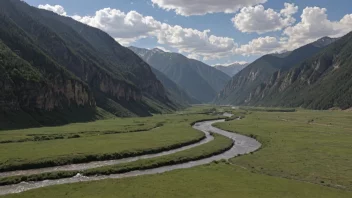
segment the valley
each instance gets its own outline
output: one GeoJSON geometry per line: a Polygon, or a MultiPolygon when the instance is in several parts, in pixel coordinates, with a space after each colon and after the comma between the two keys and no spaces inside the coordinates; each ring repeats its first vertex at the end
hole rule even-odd
{"type": "Polygon", "coordinates": [[[0,198],[82,198],[130,197],[135,198],[175,197],[312,198],[352,198],[352,190],[352,15],[347,4],[324,2],[314,8],[306,2],[284,3],[282,10],[278,10],[275,0],[242,1],[184,1],[160,0],[133,1],[94,1],[0,0],[0,198]],[[333,20],[328,18],[327,9],[318,6],[335,7],[342,13],[334,13],[333,20]]]}
{"type": "MultiPolygon", "coordinates": [[[[196,186],[200,191],[220,189],[215,195],[229,196],[233,192],[246,197],[252,194],[254,198],[260,194],[260,186],[277,186],[263,194],[269,197],[274,194],[287,193],[294,189],[295,194],[290,197],[298,197],[312,195],[319,197],[348,197],[352,182],[348,171],[350,142],[351,116],[348,112],[330,111],[321,111],[317,112],[299,109],[293,112],[289,109],[267,109],[246,108],[235,110],[227,107],[219,108],[208,106],[198,106],[178,113],[148,118],[125,118],[131,120],[126,127],[124,120],[105,120],[107,132],[112,127],[138,129],[142,131],[111,134],[103,134],[102,121],[84,124],[73,124],[70,132],[79,132],[88,127],[101,127],[101,139],[108,147],[117,152],[118,147],[113,147],[108,144],[107,139],[111,139],[118,146],[123,150],[134,151],[135,159],[110,161],[99,163],[95,160],[108,160],[103,158],[94,159],[86,165],[80,164],[69,166],[65,169],[55,168],[51,169],[33,165],[26,171],[11,171],[7,173],[2,170],[0,181],[2,192],[18,192],[14,189],[35,189],[8,197],[35,197],[47,193],[54,197],[60,197],[63,192],[67,193],[70,197],[88,196],[92,192],[88,190],[77,191],[72,189],[84,189],[89,186],[98,192],[104,189],[104,193],[98,195],[93,192],[94,197],[107,196],[115,188],[122,188],[127,183],[143,184],[143,188],[128,192],[123,190],[119,192],[126,196],[142,196],[138,193],[157,194],[161,197],[168,195],[173,196],[181,196],[177,192],[169,194],[172,189],[182,189],[185,184],[196,186]],[[193,130],[191,126],[195,121],[225,119],[222,112],[230,112],[235,115],[226,122],[209,121],[209,125],[199,128],[197,123],[193,130]],[[234,140],[234,145],[232,149],[232,141],[221,135],[205,135],[197,130],[214,133],[218,133],[211,125],[234,133],[228,133],[234,140]],[[240,147],[248,145],[236,133],[243,134],[250,138],[254,138],[261,143],[256,146],[256,141],[248,144],[253,146],[254,150],[247,150],[240,147]],[[145,188],[150,180],[157,182],[166,180],[172,184],[165,186],[160,183],[154,192],[145,188]],[[217,186],[212,179],[206,179],[206,186],[201,185],[195,177],[205,179],[210,176],[216,178],[217,186]],[[150,152],[154,148],[162,148],[154,152],[163,154],[138,153],[138,149],[150,152]],[[152,139],[163,136],[163,141],[158,144],[165,145],[158,147],[152,139]],[[150,126],[141,126],[137,123],[144,121],[149,119],[150,126]],[[105,179],[118,179],[118,184],[114,182],[107,184],[105,179]],[[163,122],[163,126],[153,129],[155,123],[163,122]],[[227,154],[233,149],[236,154],[227,154]],[[239,188],[249,190],[241,192],[239,188]],[[182,180],[177,175],[184,175],[182,180]],[[173,149],[177,149],[173,152],[166,152],[173,149]],[[143,174],[147,176],[134,177],[143,174]],[[328,160],[333,156],[334,161],[328,160]],[[154,176],[147,175],[161,173],[154,176]],[[17,184],[22,181],[29,182],[17,184]],[[79,172],[83,176],[77,176],[79,172]],[[260,147],[258,151],[252,152],[260,147]],[[206,171],[205,175],[200,173],[206,171]],[[228,159],[224,161],[216,160],[228,159]]],[[[93,138],[98,141],[97,136],[88,136],[75,139],[76,148],[64,146],[65,150],[70,157],[75,158],[80,156],[71,152],[79,150],[83,153],[83,148],[87,148],[88,138],[93,138]]],[[[60,153],[56,152],[42,153],[42,159],[48,159],[53,158],[65,165],[64,160],[51,155],[60,153]]],[[[62,127],[40,128],[42,131],[58,133],[69,126],[62,127]]],[[[6,151],[15,145],[22,147],[29,142],[0,144],[6,151]]],[[[26,135],[33,129],[16,131],[17,134],[26,135]]],[[[109,150],[98,149],[102,156],[108,156],[109,150]]],[[[2,155],[3,161],[10,162],[11,156],[2,155]]],[[[182,192],[191,196],[196,194],[190,189],[182,192]]],[[[72,139],[62,139],[61,144],[67,145],[72,139]]],[[[41,140],[57,147],[53,143],[57,140],[41,140]]],[[[94,147],[90,146],[86,152],[93,154],[94,147]]],[[[124,158],[129,157],[128,153],[118,153],[124,158]]],[[[38,143],[31,148],[41,148],[38,143]]],[[[49,164],[54,167],[60,164],[49,164]]],[[[13,170],[16,166],[12,165],[13,170]]]]}

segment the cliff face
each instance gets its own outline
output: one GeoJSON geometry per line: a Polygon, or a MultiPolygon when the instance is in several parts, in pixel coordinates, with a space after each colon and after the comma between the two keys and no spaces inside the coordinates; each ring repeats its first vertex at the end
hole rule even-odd
{"type": "Polygon", "coordinates": [[[276,68],[282,64],[282,59],[271,55],[267,55],[260,58],[254,62],[249,65],[241,71],[234,76],[225,87],[219,94],[217,98],[216,103],[223,104],[233,104],[237,105],[244,104],[252,98],[251,93],[256,90],[258,86],[274,73],[278,69],[276,68]]]}
{"type": "Polygon", "coordinates": [[[320,52],[305,60],[288,71],[282,72],[277,72],[272,75],[271,80],[264,83],[259,87],[257,92],[252,92],[252,97],[249,103],[251,105],[280,106],[296,107],[298,106],[315,109],[328,109],[334,107],[344,109],[351,108],[352,91],[350,88],[352,84],[351,75],[352,77],[352,56],[351,52],[352,48],[352,33],[332,42],[328,42],[327,38],[323,38],[323,42],[319,42],[318,44],[326,43],[330,44],[320,52]]]}
{"type": "Polygon", "coordinates": [[[19,109],[19,105],[18,104],[17,99],[13,92],[13,83],[11,79],[8,75],[4,68],[3,67],[1,63],[0,65],[0,111],[4,111],[15,110],[15,111],[19,109]]]}
{"type": "Polygon", "coordinates": [[[151,70],[150,66],[130,50],[120,45],[106,33],[66,17],[60,16],[52,12],[35,8],[19,0],[0,0],[0,65],[3,71],[4,78],[0,80],[1,93],[0,100],[0,110],[8,112],[12,110],[22,112],[31,116],[41,124],[43,118],[46,124],[56,123],[56,120],[63,120],[67,123],[75,120],[66,119],[67,114],[62,115],[62,111],[71,114],[77,113],[81,115],[92,109],[91,114],[86,121],[95,119],[94,110],[96,106],[118,116],[146,116],[155,113],[171,111],[177,108],[168,98],[164,87],[151,70]],[[48,114],[53,116],[46,120],[48,114]]]}
{"type": "MultiPolygon", "coordinates": [[[[298,75],[299,71],[295,70],[288,74],[285,79],[281,79],[281,76],[289,71],[297,65],[306,59],[309,58],[317,53],[328,45],[336,41],[336,39],[325,37],[317,41],[299,48],[291,52],[287,52],[283,54],[275,54],[265,55],[249,65],[244,69],[233,77],[232,79],[221,92],[215,102],[222,104],[247,105],[253,105],[271,92],[271,87],[276,87],[279,83],[281,87],[277,87],[278,90],[285,90],[298,75]]],[[[318,64],[317,65],[315,74],[318,74],[324,70],[329,64],[324,61],[318,64]]],[[[315,81],[314,76],[311,76],[311,80],[315,81]]]]}
{"type": "Polygon", "coordinates": [[[89,87],[80,81],[69,77],[62,74],[58,74],[54,77],[47,79],[33,68],[33,66],[11,51],[5,44],[0,41],[0,60],[1,64],[0,66],[2,75],[0,82],[1,93],[0,106],[0,111],[8,111],[12,110],[17,111],[23,109],[35,111],[34,110],[52,111],[56,109],[62,109],[71,106],[95,107],[95,102],[94,98],[90,92],[89,87]]]}
{"type": "Polygon", "coordinates": [[[52,111],[56,109],[62,109],[71,106],[94,107],[95,103],[94,99],[88,89],[89,88],[82,85],[83,84],[76,81],[70,80],[63,80],[61,79],[56,81],[51,84],[31,82],[28,82],[21,84],[15,86],[14,89],[19,105],[22,109],[31,110],[35,110],[37,109],[47,111],[52,111]]]}

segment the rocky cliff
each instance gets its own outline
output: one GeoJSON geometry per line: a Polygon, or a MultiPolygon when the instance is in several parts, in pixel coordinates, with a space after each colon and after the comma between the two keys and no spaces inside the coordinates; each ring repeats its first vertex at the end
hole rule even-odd
{"type": "Polygon", "coordinates": [[[264,83],[258,89],[256,93],[252,92],[252,98],[249,104],[252,105],[278,106],[301,107],[316,109],[322,109],[337,108],[346,109],[352,107],[352,93],[350,88],[352,84],[351,75],[352,77],[352,68],[351,64],[352,60],[352,33],[349,34],[340,39],[329,42],[327,38],[323,38],[318,44],[330,44],[318,53],[305,60],[288,71],[281,71],[273,74],[271,80],[264,83]]]}
{"type": "Polygon", "coordinates": [[[19,0],[1,0],[0,5],[0,39],[4,53],[12,54],[10,59],[1,58],[0,61],[7,62],[1,66],[4,71],[4,79],[0,81],[1,91],[4,95],[0,97],[0,102],[2,109],[22,111],[38,121],[45,117],[45,124],[51,124],[50,119],[56,123],[56,120],[64,119],[65,123],[73,121],[65,118],[67,114],[63,117],[60,111],[72,114],[82,112],[86,115],[87,109],[93,109],[87,120],[95,119],[94,110],[96,106],[101,108],[118,116],[145,116],[156,113],[174,110],[178,107],[169,100],[162,84],[156,77],[148,64],[130,50],[120,45],[105,32],[78,22],[71,18],[60,16],[52,12],[35,8],[19,0]],[[53,116],[46,120],[48,114],[53,116]]]}
{"type": "MultiPolygon", "coordinates": [[[[215,103],[223,104],[246,105],[253,105],[267,94],[268,87],[273,86],[278,83],[275,81],[284,73],[285,73],[306,59],[314,55],[323,49],[328,45],[336,41],[337,39],[325,37],[317,41],[301,47],[291,52],[287,52],[283,54],[272,54],[266,55],[258,59],[249,65],[240,72],[234,76],[231,80],[220,93],[215,103]]],[[[285,87],[288,82],[286,81],[281,89],[285,87]]],[[[292,77],[295,77],[296,73],[292,73],[292,77]]]]}

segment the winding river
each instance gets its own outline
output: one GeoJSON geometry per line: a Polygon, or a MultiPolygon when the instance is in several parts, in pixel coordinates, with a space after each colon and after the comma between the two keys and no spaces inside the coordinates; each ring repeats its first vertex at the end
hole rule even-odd
{"type": "Polygon", "coordinates": [[[28,175],[49,172],[58,171],[81,170],[122,163],[135,161],[141,159],[153,158],[167,155],[185,150],[196,147],[211,141],[215,138],[209,133],[216,133],[228,137],[235,141],[234,146],[229,150],[221,154],[200,160],[188,162],[186,163],[139,171],[135,171],[122,174],[118,174],[99,176],[92,176],[88,177],[79,175],[79,174],[71,178],[52,180],[48,180],[36,182],[23,182],[19,184],[4,186],[0,186],[0,195],[18,193],[29,190],[44,187],[55,185],[99,180],[108,179],[113,179],[155,174],[162,173],[178,169],[183,169],[206,164],[219,160],[225,159],[226,160],[240,155],[245,154],[258,150],[261,146],[259,142],[249,137],[226,131],[217,128],[212,126],[213,124],[226,121],[222,118],[221,120],[198,122],[192,127],[205,133],[206,137],[205,139],[197,143],[177,149],[159,153],[158,154],[144,155],[136,157],[122,159],[87,163],[39,169],[20,171],[16,171],[0,173],[0,177],[5,177],[19,175],[28,175]]]}

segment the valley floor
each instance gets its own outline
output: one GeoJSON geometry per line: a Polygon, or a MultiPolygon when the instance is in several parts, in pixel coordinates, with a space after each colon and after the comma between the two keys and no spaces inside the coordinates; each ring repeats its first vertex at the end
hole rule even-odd
{"type": "MultiPolygon", "coordinates": [[[[174,144],[186,142],[200,138],[202,134],[191,128],[190,124],[200,120],[215,119],[219,117],[214,111],[223,112],[232,112],[236,117],[241,116],[242,120],[230,119],[226,122],[215,124],[218,128],[243,134],[255,138],[262,143],[262,148],[257,152],[231,159],[227,162],[214,162],[207,165],[155,175],[61,185],[33,190],[4,197],[158,197],[283,197],[352,197],[352,147],[350,143],[352,139],[352,116],[351,112],[331,111],[315,111],[299,110],[295,112],[268,112],[264,109],[240,109],[204,107],[199,106],[171,115],[155,116],[151,118],[116,119],[83,124],[76,124],[59,127],[42,128],[0,132],[0,146],[3,153],[0,158],[0,166],[5,170],[10,167],[16,170],[16,165],[25,162],[34,166],[46,160],[53,161],[67,159],[66,164],[78,157],[94,152],[98,156],[113,152],[117,153],[142,151],[147,149],[167,147],[174,144]],[[52,144],[54,149],[41,151],[44,144],[52,144]],[[52,140],[53,134],[63,136],[62,139],[52,140]],[[38,152],[34,154],[30,152],[29,147],[36,148],[38,152]],[[97,146],[86,143],[97,141],[97,146]],[[75,138],[68,138],[73,135],[80,135],[75,138]],[[43,136],[49,140],[37,139],[43,136]],[[63,149],[59,151],[60,145],[65,145],[63,149]],[[38,136],[36,140],[30,137],[38,136]],[[19,153],[18,157],[13,153],[19,153]],[[21,142],[16,140],[26,140],[21,142]],[[76,146],[66,146],[71,144],[76,146]]],[[[122,167],[141,167],[154,164],[174,162],[181,159],[191,159],[227,148],[228,141],[215,136],[214,140],[197,147],[168,156],[149,160],[143,160],[110,167],[102,167],[99,171],[107,172],[117,170],[122,167]]],[[[0,178],[1,181],[14,181],[21,178],[0,178]]],[[[42,175],[35,178],[40,179],[42,175]]]]}

